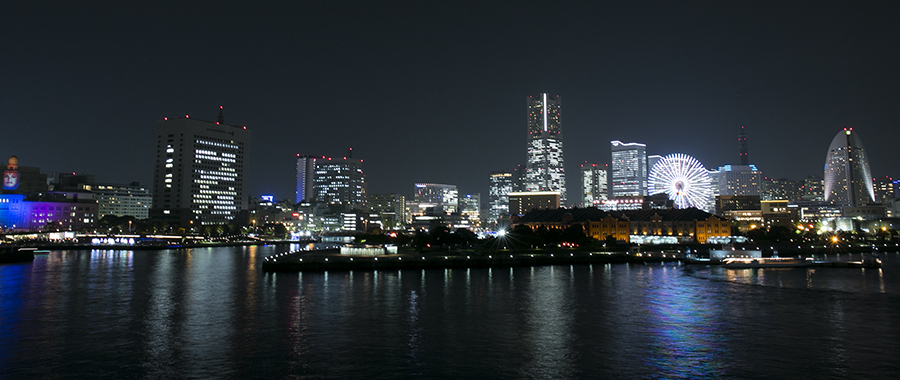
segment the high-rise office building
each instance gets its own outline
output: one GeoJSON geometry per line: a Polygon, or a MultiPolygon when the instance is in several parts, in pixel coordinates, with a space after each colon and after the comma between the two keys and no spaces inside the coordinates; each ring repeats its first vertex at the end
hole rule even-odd
{"type": "Polygon", "coordinates": [[[137,182],[133,182],[129,184],[95,183],[91,186],[91,190],[94,194],[98,202],[100,218],[108,215],[121,216],[132,216],[136,219],[147,219],[149,215],[149,210],[152,204],[152,197],[149,188],[142,186],[137,182]]]}
{"type": "Polygon", "coordinates": [[[719,170],[718,183],[719,195],[754,196],[762,196],[763,190],[763,182],[764,178],[761,171],[758,170],[755,165],[741,166],[743,165],[726,165],[717,169],[719,170]]]}
{"type": "Polygon", "coordinates": [[[825,201],[840,206],[858,207],[875,201],[871,172],[865,149],[857,133],[853,132],[852,128],[846,128],[834,137],[827,153],[824,174],[824,191],[825,201]]]}
{"type": "Polygon", "coordinates": [[[801,185],[794,181],[786,178],[781,179],[764,179],[763,193],[761,197],[762,200],[782,200],[795,201],[800,199],[800,193],[801,185]]]}
{"type": "Polygon", "coordinates": [[[647,184],[648,174],[646,144],[632,142],[626,143],[615,140],[611,142],[611,196],[614,198],[622,197],[647,196],[647,184]]]}
{"type": "Polygon", "coordinates": [[[228,224],[234,222],[241,211],[247,209],[247,187],[248,177],[245,169],[250,133],[246,126],[226,125],[220,108],[218,121],[214,122],[187,117],[167,118],[159,122],[157,128],[157,147],[154,177],[152,208],[149,215],[152,219],[183,226],[202,224],[228,224]]]}
{"type": "Polygon", "coordinates": [[[891,178],[886,176],[882,178],[877,178],[873,179],[874,185],[875,201],[883,203],[892,200],[896,198],[894,185],[895,181],[891,178]]]}
{"type": "Polygon", "coordinates": [[[454,213],[458,211],[458,191],[456,185],[426,183],[415,183],[414,203],[416,203],[417,213],[423,213],[430,208],[436,213],[454,213]]]}
{"type": "Polygon", "coordinates": [[[469,220],[469,225],[475,227],[480,227],[481,201],[481,197],[480,193],[475,193],[473,194],[469,194],[459,197],[458,203],[461,216],[469,220]]]}
{"type": "Polygon", "coordinates": [[[508,193],[515,191],[514,182],[514,173],[509,171],[498,171],[490,174],[489,195],[489,210],[488,221],[491,223],[496,223],[498,219],[509,214],[509,202],[508,193]]]}
{"type": "Polygon", "coordinates": [[[608,178],[607,174],[608,165],[604,164],[591,164],[586,162],[581,165],[582,183],[582,197],[583,207],[589,207],[596,206],[608,199],[608,178]]]}
{"type": "Polygon", "coordinates": [[[383,194],[368,194],[368,202],[369,210],[380,215],[383,224],[386,229],[402,228],[407,223],[406,206],[406,197],[400,194],[387,193],[383,194]]]}
{"type": "Polygon", "coordinates": [[[535,96],[528,96],[527,101],[527,127],[528,132],[527,151],[527,159],[525,177],[525,191],[560,191],[562,204],[566,203],[566,192],[564,162],[560,117],[560,96],[550,96],[545,93],[535,96]]]}
{"type": "Polygon", "coordinates": [[[654,165],[660,161],[663,157],[664,156],[658,155],[648,155],[647,158],[647,164],[648,176],[650,171],[652,171],[654,165]]]}
{"type": "Polygon", "coordinates": [[[315,201],[325,204],[337,206],[341,211],[360,210],[366,210],[367,204],[366,194],[367,190],[366,180],[362,167],[363,160],[352,158],[352,150],[346,156],[337,158],[323,157],[315,159],[314,194],[315,201]]]}
{"type": "Polygon", "coordinates": [[[824,201],[824,180],[820,177],[814,176],[810,176],[802,181],[802,184],[800,188],[800,196],[801,200],[819,202],[824,201]]]}
{"type": "Polygon", "coordinates": [[[295,203],[299,203],[304,200],[308,202],[313,200],[314,196],[315,165],[316,157],[297,154],[296,171],[296,184],[295,203]]]}

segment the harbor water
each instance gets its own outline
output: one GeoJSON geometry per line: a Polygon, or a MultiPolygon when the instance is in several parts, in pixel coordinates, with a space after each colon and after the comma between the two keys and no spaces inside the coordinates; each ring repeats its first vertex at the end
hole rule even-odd
{"type": "Polygon", "coordinates": [[[883,268],[839,268],[729,269],[708,266],[610,264],[501,268],[265,273],[260,268],[262,259],[287,248],[254,246],[152,251],[77,250],[38,254],[33,262],[0,265],[0,378],[427,378],[785,378],[897,378],[900,371],[900,254],[882,253],[883,268]]]}

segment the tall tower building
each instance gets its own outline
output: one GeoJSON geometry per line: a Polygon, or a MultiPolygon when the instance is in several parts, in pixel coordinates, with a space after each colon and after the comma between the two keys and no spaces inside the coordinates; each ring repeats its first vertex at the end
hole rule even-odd
{"type": "Polygon", "coordinates": [[[525,177],[525,191],[555,191],[560,192],[562,205],[566,200],[566,193],[564,163],[560,117],[560,96],[549,96],[545,92],[535,97],[530,95],[527,99],[527,124],[528,130],[527,159],[525,177]]]}
{"type": "Polygon", "coordinates": [[[352,158],[352,149],[347,156],[337,158],[323,157],[315,159],[315,172],[313,189],[315,201],[331,205],[338,205],[342,211],[349,211],[354,209],[365,210],[367,206],[367,187],[364,173],[362,169],[363,160],[352,158]]]}
{"type": "Polygon", "coordinates": [[[647,188],[648,170],[647,163],[646,144],[632,142],[630,143],[625,143],[615,140],[611,142],[611,180],[612,184],[611,195],[613,198],[622,197],[643,196],[647,196],[647,188]]]}
{"type": "Polygon", "coordinates": [[[299,203],[304,200],[308,201],[312,201],[315,195],[314,191],[315,165],[316,157],[297,154],[296,170],[297,174],[296,179],[296,184],[295,203],[299,203]]]}
{"type": "Polygon", "coordinates": [[[858,135],[850,128],[846,128],[834,137],[827,154],[824,172],[824,189],[825,201],[834,203],[835,205],[855,207],[874,202],[874,191],[871,173],[865,149],[858,135]]]}
{"type": "Polygon", "coordinates": [[[157,124],[157,143],[152,206],[150,218],[181,226],[233,223],[241,211],[247,209],[247,182],[246,167],[247,149],[250,139],[250,132],[245,126],[225,125],[220,106],[219,120],[215,122],[196,119],[188,116],[164,119],[157,124]]]}
{"type": "Polygon", "coordinates": [[[490,174],[489,195],[489,208],[488,223],[496,223],[500,218],[509,214],[509,202],[508,193],[515,191],[514,180],[514,176],[513,172],[507,171],[498,171],[490,174]]]}
{"type": "Polygon", "coordinates": [[[583,207],[590,207],[595,206],[608,199],[608,179],[607,172],[608,165],[604,164],[590,164],[586,162],[581,165],[582,181],[582,199],[583,207]]]}

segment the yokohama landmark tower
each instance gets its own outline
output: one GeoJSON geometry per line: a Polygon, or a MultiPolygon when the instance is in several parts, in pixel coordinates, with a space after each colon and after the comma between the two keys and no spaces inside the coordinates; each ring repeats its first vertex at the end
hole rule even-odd
{"type": "Polygon", "coordinates": [[[560,96],[550,96],[545,93],[536,96],[528,96],[527,101],[527,115],[528,137],[526,170],[524,183],[526,191],[552,191],[559,192],[562,205],[566,203],[566,193],[564,163],[560,117],[560,96]]]}

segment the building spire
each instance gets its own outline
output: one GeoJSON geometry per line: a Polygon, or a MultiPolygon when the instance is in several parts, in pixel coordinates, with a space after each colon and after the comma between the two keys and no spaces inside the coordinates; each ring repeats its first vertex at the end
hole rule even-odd
{"type": "Polygon", "coordinates": [[[740,164],[744,166],[748,166],[749,164],[748,152],[747,141],[747,136],[744,130],[744,126],[741,126],[741,130],[738,141],[739,141],[740,151],[739,155],[740,157],[740,164]]]}
{"type": "Polygon", "coordinates": [[[218,124],[224,124],[223,106],[220,105],[220,108],[217,121],[218,124]]]}

